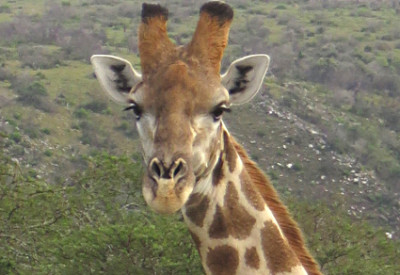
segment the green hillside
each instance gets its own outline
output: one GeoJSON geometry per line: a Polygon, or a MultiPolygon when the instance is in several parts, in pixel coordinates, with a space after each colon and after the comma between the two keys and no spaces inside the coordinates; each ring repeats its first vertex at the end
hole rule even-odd
{"type": "MultiPolygon", "coordinates": [[[[140,147],[134,124],[134,115],[109,101],[94,78],[89,59],[92,54],[107,53],[127,58],[140,71],[137,53],[137,31],[141,7],[141,1],[107,0],[65,0],[61,1],[5,0],[0,6],[0,274],[89,274],[202,274],[199,258],[180,216],[164,217],[151,213],[142,200],[140,184],[140,147]]],[[[247,54],[266,53],[271,56],[271,66],[261,92],[251,103],[234,109],[225,119],[229,129],[271,179],[303,229],[310,247],[326,274],[399,274],[400,232],[400,5],[397,1],[228,1],[236,12],[223,62],[223,71],[234,60],[247,54]]],[[[170,10],[169,31],[171,39],[180,44],[188,42],[192,36],[202,1],[160,1],[170,10]]]]}

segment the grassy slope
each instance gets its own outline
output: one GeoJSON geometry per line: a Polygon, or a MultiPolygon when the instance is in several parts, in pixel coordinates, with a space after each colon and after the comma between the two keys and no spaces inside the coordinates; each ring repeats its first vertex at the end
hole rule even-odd
{"type": "MultiPolygon", "coordinates": [[[[260,159],[263,168],[271,173],[274,177],[278,176],[280,185],[289,186],[297,194],[311,194],[315,197],[320,197],[321,190],[314,187],[324,175],[322,170],[326,169],[327,164],[321,164],[320,156],[314,155],[310,160],[311,164],[306,166],[303,158],[312,148],[307,146],[316,142],[315,146],[320,146],[314,135],[305,135],[295,127],[289,128],[297,119],[304,119],[313,126],[312,118],[321,115],[324,121],[330,122],[334,120],[347,125],[368,124],[377,131],[379,127],[379,118],[366,119],[348,112],[351,106],[345,104],[338,108],[330,105],[330,91],[321,92],[311,84],[301,83],[287,88],[281,80],[271,79],[263,94],[271,98],[258,98],[263,104],[253,103],[251,108],[241,106],[239,110],[249,110],[248,114],[242,111],[234,130],[239,136],[246,136],[261,143],[267,138],[270,144],[264,149],[256,144],[247,144],[256,159],[260,159]],[[270,117],[265,118],[270,104],[277,104],[276,108],[282,108],[284,111],[298,116],[295,120],[270,117]],[[282,146],[290,135],[302,136],[301,144],[296,144],[286,151],[282,146]],[[276,164],[298,163],[296,171],[279,168],[276,164]],[[252,120],[260,115],[258,125],[253,125],[252,120]],[[304,106],[311,107],[306,111],[300,112],[304,106]],[[296,102],[286,106],[287,100],[296,102]],[[295,132],[283,133],[288,128],[295,132]],[[263,151],[268,151],[268,156],[263,156],[263,151]],[[299,177],[303,184],[298,183],[299,177]],[[280,171],[274,172],[275,167],[280,171]]],[[[283,22],[287,22],[288,18],[293,18],[303,27],[302,32],[315,32],[319,24],[325,28],[323,36],[307,36],[299,42],[299,47],[305,49],[309,46],[324,37],[333,37],[337,40],[352,38],[362,41],[356,46],[361,49],[374,42],[378,34],[372,35],[361,32],[364,26],[370,24],[387,24],[378,35],[383,35],[394,28],[398,20],[393,10],[386,8],[375,11],[363,8],[338,7],[315,11],[306,9],[298,5],[270,3],[266,4],[255,2],[252,7],[244,8],[239,5],[232,29],[232,40],[235,40],[235,33],[243,31],[249,20],[245,15],[250,12],[262,16],[263,23],[270,31],[265,51],[283,39],[287,28],[283,22]]],[[[32,71],[28,69],[23,69],[32,74],[42,73],[45,77],[44,82],[49,93],[51,101],[61,94],[65,96],[68,103],[67,108],[61,107],[53,114],[46,114],[16,103],[2,109],[3,118],[13,119],[13,113],[19,113],[24,124],[28,119],[36,127],[42,129],[47,128],[51,129],[51,135],[46,136],[46,141],[53,147],[66,148],[69,144],[75,148],[70,154],[89,152],[90,148],[79,141],[81,131],[73,127],[81,122],[73,115],[78,106],[89,102],[94,99],[104,101],[96,82],[90,78],[91,70],[90,65],[77,61],[65,61],[64,65],[54,69],[32,71]]],[[[97,125],[103,138],[111,133],[111,140],[115,143],[112,147],[114,152],[134,152],[138,144],[123,134],[112,129],[118,125],[119,107],[109,103],[109,112],[113,115],[89,113],[89,118],[97,125]]],[[[137,64],[137,58],[126,54],[126,50],[112,47],[123,43],[125,34],[119,24],[129,25],[129,18],[118,18],[114,25],[105,28],[105,32],[110,42],[107,47],[113,53],[130,59],[137,64]]],[[[10,2],[11,16],[20,13],[31,15],[43,13],[47,8],[42,3],[35,4],[28,2],[23,5],[10,2]]],[[[334,195],[344,193],[353,197],[355,192],[364,192],[363,185],[350,192],[341,192],[346,186],[330,184],[327,192],[334,195]]],[[[188,38],[192,32],[186,24],[170,23],[171,35],[186,33],[188,38]]],[[[332,162],[337,173],[330,175],[329,181],[349,176],[348,168],[340,168],[341,163],[332,162]]],[[[65,152],[55,152],[54,156],[43,158],[42,170],[65,152]]],[[[85,13],[101,12],[105,6],[97,5],[85,5],[85,13]]],[[[8,59],[6,65],[12,71],[19,71],[22,64],[8,59]]],[[[226,52],[241,55],[240,51],[235,50],[239,41],[232,41],[226,52]]],[[[333,127],[328,123],[321,122],[314,125],[319,133],[324,134],[324,127],[333,127]]],[[[385,100],[384,95],[377,95],[371,99],[377,104],[385,100]]],[[[197,14],[190,13],[187,21],[194,26],[197,14]]],[[[64,9],[73,9],[82,3],[72,1],[64,9]]],[[[363,170],[366,174],[370,173],[368,168],[354,163],[358,167],[354,170],[363,170]]],[[[68,20],[71,27],[77,24],[82,13],[73,20],[68,20]]],[[[390,153],[384,147],[381,153],[391,159],[390,153]]],[[[371,188],[369,192],[382,190],[372,177],[371,182],[378,185],[378,190],[371,188]]],[[[383,51],[377,51],[377,55],[384,56],[389,54],[383,51]]],[[[10,91],[4,90],[4,94],[12,98],[10,91]]],[[[15,49],[9,48],[13,55],[17,56],[15,49]]],[[[323,159],[332,158],[326,154],[323,159]]],[[[393,49],[393,54],[397,54],[397,49],[393,49]]],[[[273,61],[280,56],[272,56],[273,61]]],[[[230,55],[229,59],[239,57],[230,55]]],[[[389,41],[390,45],[398,41],[389,41]]],[[[41,150],[46,150],[46,144],[41,150]]],[[[350,184],[343,179],[344,184],[350,184]]],[[[315,50],[311,46],[309,51],[315,50]]]]}

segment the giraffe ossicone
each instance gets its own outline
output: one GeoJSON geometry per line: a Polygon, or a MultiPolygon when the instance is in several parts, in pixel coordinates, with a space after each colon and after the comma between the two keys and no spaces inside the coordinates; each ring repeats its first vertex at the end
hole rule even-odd
{"type": "Polygon", "coordinates": [[[142,74],[138,73],[128,61],[118,57],[106,55],[94,55],[91,59],[98,80],[109,97],[118,103],[128,105],[127,109],[132,109],[136,116],[136,124],[142,144],[144,164],[146,168],[142,188],[144,198],[151,208],[160,213],[171,213],[181,210],[200,255],[206,274],[320,274],[317,264],[306,249],[299,229],[290,216],[267,178],[228,132],[222,120],[223,113],[230,110],[231,105],[245,103],[252,99],[260,89],[269,64],[269,57],[263,54],[247,56],[233,62],[225,74],[220,75],[220,64],[228,39],[230,25],[233,18],[233,9],[223,2],[213,1],[203,5],[200,10],[200,17],[191,42],[184,46],[177,46],[168,38],[167,29],[168,11],[160,5],[142,4],[142,21],[139,28],[138,43],[142,74]]]}

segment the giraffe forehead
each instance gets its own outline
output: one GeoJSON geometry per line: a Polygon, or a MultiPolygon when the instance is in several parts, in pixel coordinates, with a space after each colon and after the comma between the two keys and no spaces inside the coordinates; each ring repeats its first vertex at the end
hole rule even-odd
{"type": "Polygon", "coordinates": [[[186,113],[197,111],[201,111],[208,110],[213,105],[223,101],[228,101],[229,95],[225,88],[221,85],[219,77],[208,74],[206,70],[200,68],[195,64],[179,60],[167,65],[161,66],[155,74],[150,76],[145,82],[144,97],[145,105],[150,105],[159,110],[179,111],[183,108],[186,113]]]}

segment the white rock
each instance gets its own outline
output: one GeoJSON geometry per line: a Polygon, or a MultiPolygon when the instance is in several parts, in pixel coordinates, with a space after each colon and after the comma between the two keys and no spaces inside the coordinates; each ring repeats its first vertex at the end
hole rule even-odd
{"type": "Polygon", "coordinates": [[[11,159],[15,164],[19,165],[19,160],[17,158],[13,158],[11,159]]]}

